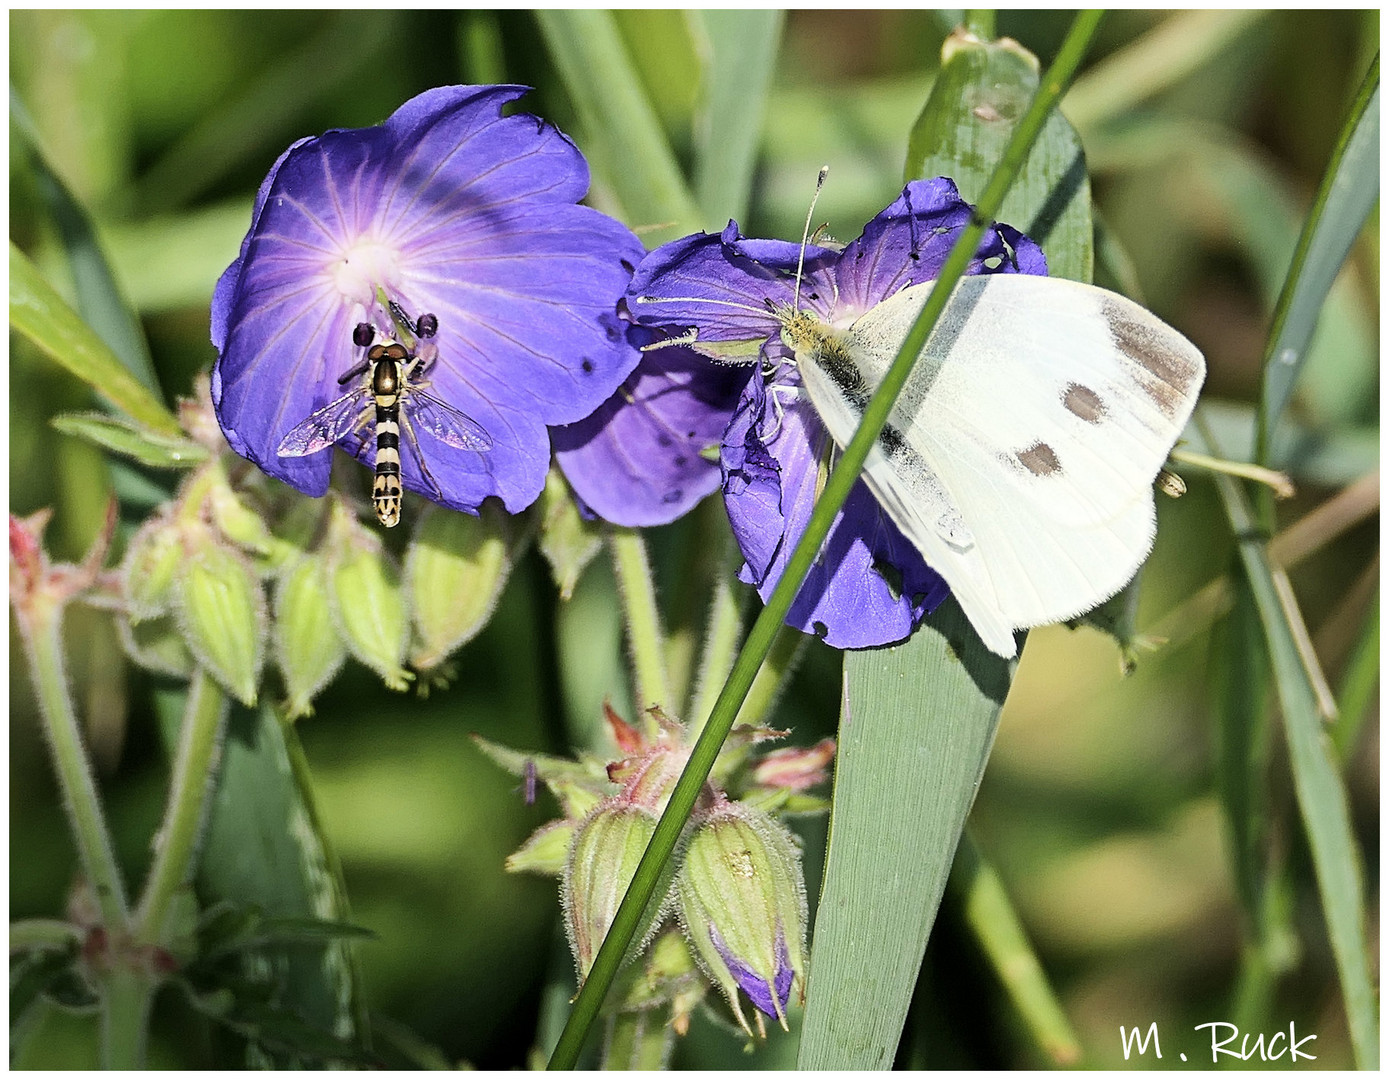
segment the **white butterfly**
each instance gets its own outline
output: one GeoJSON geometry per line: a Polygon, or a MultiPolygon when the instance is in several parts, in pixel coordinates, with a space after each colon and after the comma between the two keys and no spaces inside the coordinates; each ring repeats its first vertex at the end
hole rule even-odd
{"type": "MultiPolygon", "coordinates": [[[[1188,340],[1142,307],[1117,294],[1066,279],[996,273],[961,279],[865,463],[864,479],[879,502],[932,568],[943,577],[985,644],[1001,657],[1016,656],[1015,630],[1066,620],[1093,608],[1123,588],[1151,550],[1155,531],[1154,480],[1190,416],[1205,374],[1204,357],[1188,340]]],[[[875,306],[842,331],[809,312],[785,308],[775,311],[812,403],[838,446],[845,447],[934,284],[908,286],[875,306]]]]}

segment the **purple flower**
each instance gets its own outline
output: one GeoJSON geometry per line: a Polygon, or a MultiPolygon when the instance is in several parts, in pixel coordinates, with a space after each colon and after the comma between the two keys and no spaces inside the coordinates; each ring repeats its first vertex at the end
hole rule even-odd
{"type": "MultiPolygon", "coordinates": [[[[743,238],[734,221],[719,235],[697,234],[669,243],[646,256],[633,278],[627,300],[635,322],[678,338],[695,330],[695,348],[713,356],[737,353],[748,362],[732,368],[708,357],[702,374],[688,375],[685,347],[647,352],[640,369],[648,401],[659,401],[662,363],[682,371],[670,381],[685,430],[705,431],[722,422],[719,457],[725,506],[746,562],[740,576],[768,598],[807,522],[834,444],[804,392],[772,306],[797,304],[833,326],[846,327],[884,299],[911,285],[934,280],[972,212],[948,178],[913,182],[843,250],[807,245],[799,299],[795,279],[801,244],[743,238]],[[738,396],[732,410],[698,417],[697,387],[729,381],[736,372],[738,396]]],[[[818,634],[835,647],[869,647],[901,640],[949,594],[944,581],[928,567],[860,480],[852,490],[789,613],[787,624],[818,634]]],[[[1014,229],[999,224],[987,232],[967,273],[1012,272],[1046,274],[1041,249],[1014,229]]],[[[662,519],[647,490],[637,487],[620,498],[590,504],[618,524],[648,524],[662,519]]],[[[660,460],[665,448],[641,440],[621,405],[610,402],[605,416],[612,427],[626,423],[620,449],[628,461],[660,460]]],[[[590,476],[602,470],[595,454],[579,474],[560,458],[580,498],[590,501],[590,476]]]]}
{"type": "Polygon", "coordinates": [[[297,142],[280,157],[261,186],[240,255],[219,280],[212,303],[212,339],[219,353],[211,388],[219,422],[232,447],[271,475],[312,496],[327,490],[332,454],[317,452],[300,427],[311,415],[350,393],[357,396],[324,433],[366,464],[375,463],[377,450],[365,362],[372,342],[400,342],[407,368],[399,450],[403,485],[455,509],[473,511],[490,495],[514,512],[532,503],[542,488],[549,461],[549,428],[586,417],[612,394],[639,360],[616,308],[643,249],[630,230],[595,210],[575,204],[588,190],[587,163],[563,133],[531,115],[501,116],[501,109],[526,91],[517,86],[439,87],[409,100],[380,127],[335,131],[297,142]]]}

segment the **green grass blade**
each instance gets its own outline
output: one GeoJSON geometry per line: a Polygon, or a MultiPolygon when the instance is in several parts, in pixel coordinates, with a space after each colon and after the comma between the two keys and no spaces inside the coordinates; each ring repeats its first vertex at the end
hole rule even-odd
{"type": "Polygon", "coordinates": [[[959,847],[948,886],[951,895],[958,894],[967,921],[1037,1045],[1058,1066],[1075,1066],[1080,1060],[1083,1047],[1061,1007],[999,877],[967,833],[959,847]]]}
{"type": "Polygon", "coordinates": [[[1124,115],[1165,90],[1178,86],[1202,66],[1213,61],[1237,38],[1268,13],[1257,10],[1204,10],[1173,13],[1142,37],[1102,60],[1077,81],[1063,103],[1065,114],[1086,134],[1098,126],[1124,115]]]}
{"type": "Polygon", "coordinates": [[[887,649],[863,651],[845,659],[844,690],[847,703],[841,723],[835,777],[830,842],[816,923],[798,1068],[806,1069],[879,1069],[891,1067],[925,947],[964,823],[988,755],[1014,665],[990,653],[978,640],[958,606],[950,600],[907,643],[887,649]]]}
{"type": "MultiPolygon", "coordinates": [[[[806,1068],[874,1068],[889,1065],[913,992],[915,979],[1011,677],[1009,666],[986,651],[951,600],[949,645],[927,628],[896,648],[845,654],[845,700],[824,892],[816,927],[800,1064],[806,1068]],[[907,782],[893,782],[883,770],[892,762],[913,764],[919,774],[907,782]]],[[[1014,44],[954,44],[912,133],[907,159],[909,176],[951,175],[966,199],[977,201],[990,182],[990,166],[1003,155],[1017,122],[1040,85],[1037,61],[1014,44]]],[[[1018,226],[1044,246],[1053,273],[1088,281],[1092,265],[1089,187],[1078,140],[1064,117],[1049,115],[997,217],[1018,226]]]]}
{"type": "Polygon", "coordinates": [[[56,227],[72,273],[78,309],[85,322],[95,330],[138,380],[157,395],[160,389],[140,322],[123,295],[99,243],[91,218],[60,178],[48,167],[31,120],[12,91],[11,104],[12,130],[19,135],[19,142],[27,152],[34,172],[40,197],[56,227]]]}
{"type": "Polygon", "coordinates": [[[701,22],[710,46],[710,63],[706,66],[701,97],[696,118],[695,197],[710,227],[730,218],[745,218],[784,18],[781,10],[712,9],[691,14],[701,22]]]}
{"type": "MultiPolygon", "coordinates": [[[[1240,560],[1251,589],[1265,637],[1285,729],[1296,794],[1314,864],[1330,940],[1340,979],[1357,1066],[1371,1070],[1378,1066],[1378,1020],[1374,988],[1369,969],[1360,856],[1354,841],[1346,793],[1333,758],[1319,711],[1316,691],[1309,680],[1297,639],[1266,552],[1254,511],[1237,481],[1217,473],[1214,479],[1238,546],[1240,560]]],[[[1189,430],[1199,433],[1211,454],[1222,453],[1199,422],[1189,430]]]]}
{"type": "Polygon", "coordinates": [[[70,372],[89,384],[110,403],[156,433],[178,435],[181,430],[172,414],[42,277],[35,266],[12,242],[10,252],[10,325],[70,372]]]}
{"type": "Polygon", "coordinates": [[[1373,704],[1380,674],[1380,611],[1377,595],[1370,603],[1365,623],[1351,658],[1347,664],[1337,698],[1338,721],[1332,733],[1332,738],[1339,760],[1344,761],[1355,751],[1359,734],[1373,704]]]}
{"type": "Polygon", "coordinates": [[[1305,224],[1277,306],[1264,361],[1264,379],[1257,459],[1261,464],[1267,460],[1269,437],[1289,399],[1330,289],[1379,195],[1379,63],[1377,55],[1361,86],[1305,224]]]}
{"type": "Polygon", "coordinates": [[[620,202],[625,221],[635,226],[667,226],[655,235],[662,237],[685,234],[702,227],[701,216],[610,13],[602,10],[540,10],[535,13],[548,48],[576,110],[585,136],[583,144],[595,171],[620,202]]]}

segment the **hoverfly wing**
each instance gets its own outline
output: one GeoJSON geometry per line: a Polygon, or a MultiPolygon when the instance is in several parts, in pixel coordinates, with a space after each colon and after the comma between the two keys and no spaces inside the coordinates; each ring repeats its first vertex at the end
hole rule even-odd
{"type": "Polygon", "coordinates": [[[276,452],[281,457],[307,456],[332,446],[356,426],[372,396],[367,388],[359,388],[339,398],[313,413],[289,432],[281,441],[276,452]]]}
{"type": "Polygon", "coordinates": [[[413,422],[428,431],[437,439],[454,448],[482,452],[492,448],[492,441],[486,430],[470,417],[437,398],[419,389],[413,389],[410,394],[409,414],[413,422]]]}

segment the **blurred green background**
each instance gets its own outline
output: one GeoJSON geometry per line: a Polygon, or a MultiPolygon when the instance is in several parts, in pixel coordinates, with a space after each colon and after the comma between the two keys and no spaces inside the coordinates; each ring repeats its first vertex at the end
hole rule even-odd
{"type": "MultiPolygon", "coordinates": [[[[972,818],[974,836],[999,870],[1095,1066],[1124,1066],[1116,1026],[1159,1022],[1164,1033],[1230,1017],[1239,963],[1241,917],[1213,766],[1221,636],[1197,610],[1163,621],[1231,564],[1229,530],[1209,482],[1192,472],[1186,498],[1162,502],[1158,545],[1145,576],[1138,626],[1172,638],[1121,680],[1116,647],[1095,631],[1052,628],[1032,633],[972,818]]],[[[326,829],[343,865],[354,921],[377,935],[357,948],[368,1006],[387,1025],[404,1025],[452,1061],[493,1068],[519,1067],[565,1002],[546,986],[570,973],[552,881],[503,874],[502,859],[555,810],[545,795],[535,807],[469,743],[471,731],[519,748],[564,753],[594,730],[603,698],[628,699],[612,575],[600,558],[564,606],[533,551],[518,565],[491,626],[459,656],[453,686],[424,700],[392,694],[351,663],[300,727],[326,829]]],[[[236,254],[256,187],[279,152],[298,136],[379,122],[408,97],[438,83],[514,81],[537,87],[524,104],[585,143],[530,12],[12,12],[9,59],[14,97],[33,119],[48,162],[93,214],[123,290],[140,315],[166,395],[184,394],[212,361],[207,306],[215,279],[236,254]]],[[[1113,12],[1064,109],[1085,141],[1101,231],[1096,281],[1131,291],[1194,340],[1209,358],[1208,397],[1235,404],[1253,401],[1269,312],[1348,104],[1380,40],[1377,11],[1179,14],[1113,12]]],[[[907,134],[929,90],[951,13],[804,11],[787,15],[745,234],[795,238],[819,164],[832,166],[817,216],[847,240],[900,189],[907,134]]],[[[1378,465],[1378,211],[1329,301],[1291,420],[1316,436],[1291,461],[1300,493],[1278,511],[1287,525],[1378,465]]],[[[155,680],[125,665],[105,617],[75,609],[67,619],[73,674],[128,881],[140,882],[169,769],[150,702],[155,680]]],[[[91,404],[90,391],[11,337],[9,475],[12,512],[52,506],[51,553],[76,558],[94,535],[114,479],[101,453],[48,427],[53,413],[91,404]]],[[[929,1066],[1001,1068],[1042,1065],[948,897],[930,947],[902,1052],[929,1066]]],[[[60,914],[76,863],[11,633],[10,917],[60,914]]],[[[1316,1036],[1317,1067],[1349,1065],[1345,1020],[1281,748],[1273,748],[1270,843],[1292,867],[1287,967],[1272,1014],[1316,1036]]],[[[1296,566],[1291,578],[1334,689],[1378,599],[1378,519],[1374,513],[1296,566]]],[[[688,152],[694,84],[678,12],[624,12],[618,22],[679,152],[688,152]]],[[[1376,696],[1352,717],[1344,765],[1370,889],[1371,942],[1378,946],[1379,751],[1376,696]]],[[[835,729],[839,657],[813,646],[773,719],[804,745],[835,729]]],[[[62,290],[66,273],[22,143],[11,137],[10,236],[62,290]]],[[[676,1053],[679,1067],[785,1067],[795,1061],[793,1041],[777,1033],[752,1056],[727,1032],[699,1021],[676,1053]]],[[[157,1015],[152,1065],[198,1067],[213,1063],[212,1043],[187,1008],[166,993],[157,1015]]],[[[26,1049],[26,1066],[94,1063],[91,1020],[53,1015],[26,1049]]],[[[1070,18],[1067,14],[1000,12],[997,28],[1048,61],[1070,18]]],[[[693,534],[681,523],[651,536],[662,582],[679,575],[693,534]]],[[[806,828],[812,894],[824,838],[806,828]]],[[[701,611],[668,613],[674,630],[694,634],[701,611]]],[[[125,475],[126,521],[138,521],[140,493],[125,475]]],[[[594,203],[605,206],[604,177],[595,174],[594,203]]]]}

